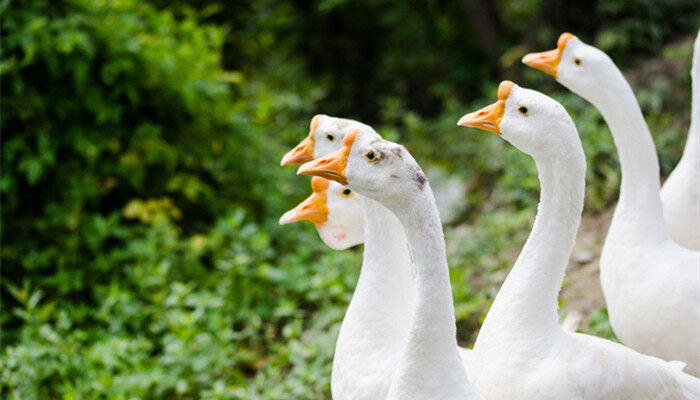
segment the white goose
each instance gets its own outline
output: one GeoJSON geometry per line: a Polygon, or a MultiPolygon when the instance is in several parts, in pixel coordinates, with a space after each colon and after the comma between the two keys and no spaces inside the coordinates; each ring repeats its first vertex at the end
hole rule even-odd
{"type": "Polygon", "coordinates": [[[665,182],[661,190],[661,198],[664,208],[664,215],[671,238],[681,245],[693,250],[700,250],[700,31],[694,45],[693,65],[691,70],[692,88],[691,113],[689,132],[682,158],[665,182]]]}
{"type": "Polygon", "coordinates": [[[530,235],[513,268],[505,280],[486,317],[472,353],[472,362],[480,367],[468,371],[471,384],[479,394],[488,400],[535,399],[610,399],[623,400],[696,399],[700,394],[699,380],[680,371],[681,366],[640,354],[620,344],[583,334],[565,332],[557,324],[558,294],[580,222],[583,207],[586,165],[583,150],[575,127],[566,111],[559,103],[540,93],[503,81],[498,90],[498,101],[492,105],[460,118],[459,125],[481,128],[498,134],[534,159],[541,184],[541,196],[537,215],[530,235]]]}
{"type": "MultiPolygon", "coordinates": [[[[359,195],[361,201],[365,224],[365,244],[362,267],[356,288],[340,329],[334,356],[331,380],[331,391],[334,399],[385,399],[408,335],[415,302],[415,285],[412,272],[412,265],[406,237],[399,221],[393,213],[374,200],[359,195]]],[[[311,120],[309,136],[283,157],[282,165],[290,165],[308,161],[341,148],[345,135],[350,131],[361,131],[362,135],[376,139],[381,137],[370,127],[356,121],[321,115],[317,115],[311,120]]],[[[460,348],[463,363],[467,365],[470,350],[460,348]]]]}
{"type": "Polygon", "coordinates": [[[350,189],[343,186],[336,182],[314,176],[311,181],[312,194],[297,206],[283,215],[279,221],[280,225],[301,221],[308,221],[314,224],[323,242],[331,248],[337,250],[346,249],[364,242],[364,225],[363,210],[360,197],[350,189]]]}
{"type": "MultiPolygon", "coordinates": [[[[412,157],[402,146],[356,131],[352,131],[345,135],[343,148],[322,158],[307,163],[301,166],[298,173],[320,176],[338,181],[365,196],[374,199],[392,211],[401,222],[414,258],[415,268],[416,302],[406,343],[402,347],[399,358],[392,359],[396,368],[386,399],[466,399],[477,398],[469,386],[456,341],[456,330],[443,233],[437,209],[427,179],[412,157]]],[[[354,381],[355,386],[362,386],[363,381],[354,381]]],[[[390,319],[397,315],[388,314],[383,317],[390,319]]]]}
{"type": "Polygon", "coordinates": [[[562,84],[594,105],[602,114],[610,128],[619,154],[622,176],[619,201],[603,247],[600,262],[600,278],[612,326],[618,338],[626,345],[638,351],[668,360],[680,360],[688,363],[688,371],[696,375],[700,372],[700,253],[682,247],[670,238],[665,224],[659,190],[659,165],[652,139],[632,90],[622,74],[607,55],[595,47],[587,45],[571,34],[565,33],[559,37],[557,49],[548,52],[531,54],[524,57],[522,62],[552,75],[562,84]]]}
{"type": "Polygon", "coordinates": [[[337,150],[342,147],[344,134],[353,129],[364,131],[379,138],[379,134],[369,126],[360,122],[354,120],[334,117],[322,114],[317,114],[311,120],[309,134],[300,143],[282,157],[281,166],[295,165],[299,165],[330,153],[337,150]]]}

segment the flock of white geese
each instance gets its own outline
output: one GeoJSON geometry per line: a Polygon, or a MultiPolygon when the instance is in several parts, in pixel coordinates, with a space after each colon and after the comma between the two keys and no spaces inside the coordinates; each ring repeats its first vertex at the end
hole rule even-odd
{"type": "Polygon", "coordinates": [[[428,180],[412,156],[403,146],[382,139],[370,126],[351,120],[318,115],[311,120],[309,136],[282,158],[282,165],[302,164],[297,173],[312,176],[312,195],[281,218],[281,224],[304,220],[314,222],[324,243],[337,250],[364,243],[363,261],[358,283],[338,335],[332,368],[331,391],[334,399],[485,399],[489,400],[540,399],[700,399],[700,308],[700,61],[700,35],[696,38],[691,75],[693,88],[691,124],[683,157],[662,188],[656,149],[633,91],[618,68],[604,52],[565,32],[554,50],[526,55],[522,62],[554,77],[557,81],[595,106],[602,114],[611,131],[619,155],[621,174],[620,196],[600,258],[600,279],[613,330],[622,344],[561,328],[558,322],[558,296],[581,219],[584,200],[586,160],[577,129],[564,107],[548,96],[504,80],[499,86],[496,103],[462,117],[457,124],[496,133],[535,160],[541,186],[540,202],[530,236],[490,308],[472,350],[458,347],[454,310],[442,226],[428,180]]]}

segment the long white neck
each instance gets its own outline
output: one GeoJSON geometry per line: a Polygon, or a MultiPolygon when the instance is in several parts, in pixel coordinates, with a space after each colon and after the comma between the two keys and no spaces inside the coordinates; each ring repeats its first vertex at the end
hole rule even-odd
{"type": "Polygon", "coordinates": [[[637,101],[631,88],[620,71],[615,66],[603,79],[597,93],[587,98],[602,114],[610,129],[618,151],[621,168],[621,184],[619,201],[611,227],[611,233],[624,231],[626,235],[633,234],[641,238],[655,242],[667,239],[668,235],[663,215],[661,199],[659,193],[660,187],[659,164],[652,138],[637,101]]]}
{"type": "Polygon", "coordinates": [[[363,263],[358,282],[353,299],[354,307],[347,312],[361,312],[366,318],[387,313],[401,313],[410,315],[415,294],[415,288],[411,268],[411,260],[406,237],[404,230],[400,222],[394,214],[375,200],[364,197],[362,198],[365,222],[365,242],[363,263]],[[355,309],[361,305],[363,309],[355,309]]]}
{"type": "Polygon", "coordinates": [[[385,396],[394,375],[410,328],[415,292],[409,252],[403,228],[394,214],[374,200],[362,197],[365,222],[365,242],[363,264],[355,291],[342,323],[336,344],[331,381],[332,397],[339,398],[354,397],[358,389],[358,377],[364,377],[362,390],[380,399],[385,396]]]}
{"type": "Polygon", "coordinates": [[[392,384],[393,396],[399,398],[409,389],[419,396],[429,386],[438,386],[445,392],[466,394],[468,389],[466,374],[462,366],[456,339],[456,327],[443,230],[433,195],[428,183],[423,188],[412,195],[395,202],[391,208],[404,226],[415,267],[416,297],[415,309],[409,335],[396,379],[392,384]]]}
{"type": "Polygon", "coordinates": [[[691,163],[692,168],[700,168],[700,78],[700,31],[695,41],[691,74],[692,84],[691,115],[688,136],[681,163],[691,163]]]}
{"type": "Polygon", "coordinates": [[[411,330],[411,339],[439,347],[449,347],[450,342],[456,344],[456,330],[453,301],[452,297],[443,231],[438,212],[431,190],[426,186],[418,198],[411,201],[407,201],[397,214],[404,227],[415,264],[416,296],[416,304],[415,315],[411,330]],[[428,342],[423,342],[422,339],[428,339],[428,342]]]}
{"type": "Polygon", "coordinates": [[[585,157],[580,143],[576,137],[576,145],[566,149],[560,154],[536,161],[541,188],[540,202],[532,231],[521,253],[499,292],[485,320],[475,346],[477,351],[481,340],[487,342],[510,332],[521,340],[529,340],[533,337],[542,339],[541,330],[550,331],[559,329],[557,312],[558,304],[558,294],[562,284],[569,257],[575,241],[583,207],[585,182],[585,157]]]}

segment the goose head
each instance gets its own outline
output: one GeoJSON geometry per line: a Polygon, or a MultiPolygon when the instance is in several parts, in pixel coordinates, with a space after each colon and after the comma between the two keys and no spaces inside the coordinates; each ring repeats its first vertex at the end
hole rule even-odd
{"type": "Polygon", "coordinates": [[[427,178],[408,151],[401,145],[381,139],[362,131],[352,130],[345,135],[342,148],[321,158],[303,164],[298,170],[298,174],[320,176],[334,180],[355,190],[360,194],[378,201],[386,206],[399,205],[403,203],[414,194],[424,191],[427,184],[427,178]]]}
{"type": "Polygon", "coordinates": [[[458,125],[477,128],[498,134],[522,151],[536,159],[555,156],[580,144],[575,125],[562,105],[548,96],[533,90],[522,88],[510,81],[503,81],[499,86],[497,94],[498,101],[475,112],[465,115],[459,120],[458,125]]]}
{"type": "Polygon", "coordinates": [[[279,220],[280,225],[301,221],[308,221],[313,223],[325,244],[336,250],[342,250],[364,242],[364,223],[363,212],[359,196],[352,190],[332,181],[319,177],[313,177],[311,182],[312,194],[292,210],[287,211],[279,220]]]}
{"type": "Polygon", "coordinates": [[[370,127],[360,122],[348,119],[332,117],[327,115],[319,114],[314,116],[310,124],[310,131],[307,137],[285,155],[281,161],[281,166],[290,165],[302,164],[337,150],[343,146],[343,139],[346,133],[355,129],[365,132],[378,138],[380,136],[370,127]]]}
{"type": "Polygon", "coordinates": [[[549,51],[528,54],[521,59],[524,64],[542,71],[554,77],[558,82],[587,100],[593,103],[610,88],[611,79],[623,78],[620,72],[608,55],[599,49],[583,42],[575,36],[569,33],[562,33],[558,39],[557,48],[549,51]]]}

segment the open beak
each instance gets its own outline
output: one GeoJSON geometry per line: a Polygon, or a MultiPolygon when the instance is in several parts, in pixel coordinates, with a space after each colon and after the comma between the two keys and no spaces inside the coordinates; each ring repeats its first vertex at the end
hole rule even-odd
{"type": "Polygon", "coordinates": [[[297,174],[317,176],[336,181],[347,187],[348,184],[345,173],[351,148],[358,133],[358,130],[352,130],[346,134],[344,138],[343,147],[336,151],[318,159],[305,163],[298,169],[297,174]]]}
{"type": "Polygon", "coordinates": [[[556,78],[557,78],[557,72],[563,52],[569,39],[575,36],[565,31],[559,38],[556,49],[542,52],[532,53],[525,55],[522,60],[523,63],[529,66],[540,70],[556,78]]]}
{"type": "Polygon", "coordinates": [[[479,110],[463,116],[458,122],[459,126],[473,127],[492,132],[501,136],[500,124],[504,114],[505,106],[505,102],[509,95],[514,83],[510,81],[504,81],[499,85],[498,94],[498,100],[494,103],[479,110]]]}
{"type": "Polygon", "coordinates": [[[309,135],[293,149],[288,152],[284,156],[281,161],[281,166],[301,164],[310,161],[314,159],[314,152],[315,142],[313,136],[309,135]]]}
{"type": "Polygon", "coordinates": [[[308,221],[317,224],[325,222],[327,218],[328,212],[326,204],[326,196],[325,192],[313,192],[310,196],[297,206],[291,210],[287,211],[279,220],[279,224],[282,225],[300,221],[308,221]]]}

